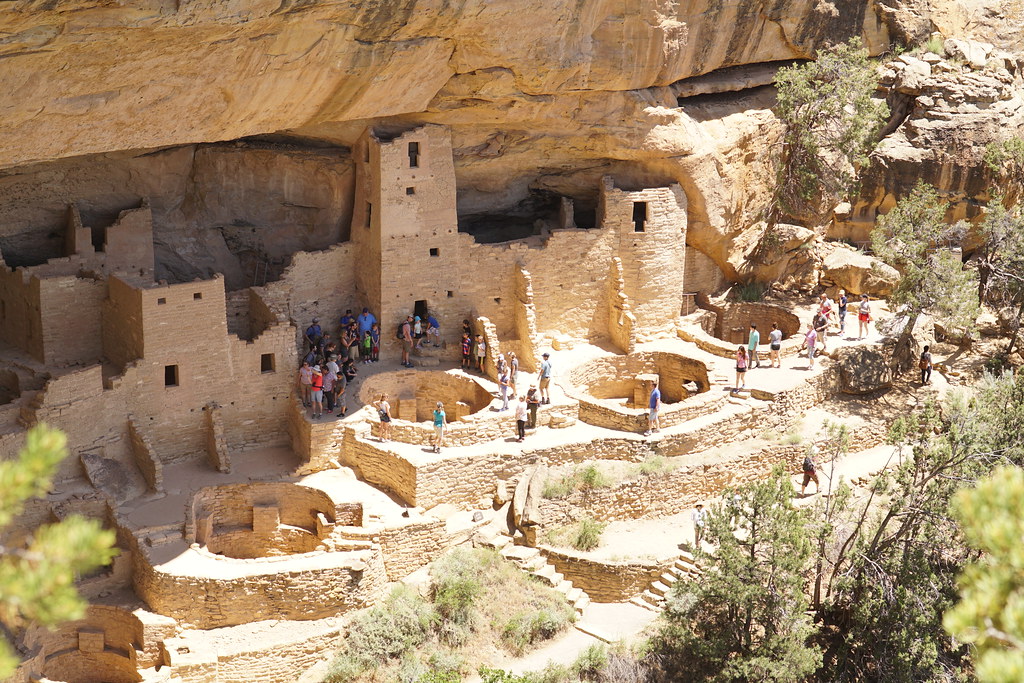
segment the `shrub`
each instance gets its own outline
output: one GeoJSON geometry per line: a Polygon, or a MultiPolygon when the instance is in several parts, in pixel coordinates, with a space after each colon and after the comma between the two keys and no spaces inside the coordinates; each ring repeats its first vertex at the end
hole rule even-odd
{"type": "Polygon", "coordinates": [[[554,499],[564,498],[578,490],[591,490],[610,486],[613,482],[611,478],[600,470],[594,463],[580,469],[576,469],[556,479],[548,479],[545,483],[542,493],[543,498],[554,499]]]}
{"type": "Polygon", "coordinates": [[[608,654],[606,649],[601,645],[592,645],[579,654],[572,666],[572,670],[580,679],[588,681],[596,681],[601,673],[606,667],[608,663],[608,654]]]}
{"type": "Polygon", "coordinates": [[[922,46],[923,50],[941,56],[945,56],[944,46],[944,42],[940,36],[931,36],[922,46]]]}
{"type": "Polygon", "coordinates": [[[591,464],[581,470],[578,474],[579,488],[582,490],[590,490],[598,488],[603,488],[611,485],[611,481],[609,477],[599,470],[596,465],[591,464]]]}
{"type": "Polygon", "coordinates": [[[592,550],[600,545],[600,538],[606,526],[588,517],[582,519],[577,523],[576,532],[572,541],[572,546],[578,550],[585,551],[592,550]]]}
{"type": "Polygon", "coordinates": [[[457,652],[449,650],[439,650],[432,653],[428,661],[433,673],[442,674],[460,674],[465,664],[463,656],[457,652]]]}
{"type": "Polygon", "coordinates": [[[542,497],[548,499],[560,499],[566,497],[576,490],[576,486],[575,481],[572,475],[565,475],[558,479],[550,479],[546,480],[542,493],[542,497]]]}
{"type": "Polygon", "coordinates": [[[673,471],[678,467],[677,463],[668,460],[662,456],[658,455],[653,455],[646,458],[639,466],[639,470],[640,474],[650,477],[665,475],[673,471]]]}
{"type": "Polygon", "coordinates": [[[504,625],[501,635],[502,641],[510,652],[517,655],[522,655],[530,645],[540,640],[549,639],[566,627],[572,620],[571,615],[567,614],[568,605],[565,610],[554,610],[543,608],[535,611],[521,612],[515,615],[504,625]]]}
{"type": "Polygon", "coordinates": [[[457,549],[436,563],[431,570],[432,586],[432,599],[438,613],[443,620],[459,624],[471,624],[474,602],[481,592],[480,575],[480,562],[475,554],[465,549],[457,549]]]}
{"type": "Polygon", "coordinates": [[[373,608],[355,618],[352,624],[343,649],[330,667],[325,683],[348,683],[365,671],[389,660],[401,657],[426,641],[437,619],[437,615],[433,608],[413,591],[404,586],[395,589],[382,606],[373,608]]]}
{"type": "Polygon", "coordinates": [[[740,284],[736,290],[737,297],[740,301],[749,302],[756,302],[762,300],[767,290],[767,284],[752,281],[747,283],[740,284]]]}

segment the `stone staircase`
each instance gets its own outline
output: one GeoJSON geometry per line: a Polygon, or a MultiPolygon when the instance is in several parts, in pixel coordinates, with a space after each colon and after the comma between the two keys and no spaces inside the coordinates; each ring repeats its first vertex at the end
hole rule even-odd
{"type": "Polygon", "coordinates": [[[414,366],[423,367],[435,367],[439,365],[442,359],[448,359],[453,358],[451,351],[447,348],[447,344],[443,344],[439,347],[435,347],[430,343],[425,343],[421,349],[413,348],[410,357],[410,361],[414,366]]]}
{"type": "Polygon", "coordinates": [[[510,536],[498,534],[492,537],[477,540],[477,545],[497,550],[502,557],[511,562],[525,572],[561,593],[580,615],[591,602],[589,596],[581,589],[575,586],[560,573],[547,560],[536,548],[514,545],[510,536]]]}
{"type": "Polygon", "coordinates": [[[667,594],[678,581],[691,581],[699,579],[702,572],[693,555],[688,552],[682,552],[676,559],[672,567],[651,584],[644,592],[629,602],[653,611],[661,611],[664,607],[667,594]]]}

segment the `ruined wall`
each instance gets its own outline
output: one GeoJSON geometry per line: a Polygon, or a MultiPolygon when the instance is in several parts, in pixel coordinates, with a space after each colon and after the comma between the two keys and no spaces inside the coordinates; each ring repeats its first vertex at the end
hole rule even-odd
{"type": "Polygon", "coordinates": [[[40,282],[38,278],[31,277],[22,269],[11,270],[5,267],[0,267],[0,340],[24,351],[40,361],[44,358],[42,343],[43,336],[41,315],[40,282]]]}
{"type": "Polygon", "coordinates": [[[47,365],[59,366],[100,362],[103,356],[101,327],[102,305],[107,295],[107,283],[99,278],[63,277],[59,278],[47,278],[39,281],[39,314],[41,322],[43,360],[47,365]]]}
{"type": "Polygon", "coordinates": [[[595,602],[622,602],[627,601],[643,592],[651,583],[672,567],[674,558],[661,561],[619,560],[613,561],[592,559],[567,551],[546,546],[538,546],[544,557],[568,580],[581,589],[595,602]]]}

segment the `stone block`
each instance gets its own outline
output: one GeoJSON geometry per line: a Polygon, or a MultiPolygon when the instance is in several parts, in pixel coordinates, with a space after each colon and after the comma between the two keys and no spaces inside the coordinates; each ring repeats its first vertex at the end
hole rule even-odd
{"type": "Polygon", "coordinates": [[[81,629],[78,634],[78,648],[80,652],[95,653],[99,653],[103,652],[105,645],[105,635],[104,631],[97,629],[81,629]]]}

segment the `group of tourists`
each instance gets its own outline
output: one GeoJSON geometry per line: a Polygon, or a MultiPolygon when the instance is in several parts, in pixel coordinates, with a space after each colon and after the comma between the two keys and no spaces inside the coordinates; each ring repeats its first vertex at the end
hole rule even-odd
{"type": "Polygon", "coordinates": [[[314,317],[311,324],[304,332],[305,345],[298,374],[298,385],[304,407],[311,408],[313,419],[319,419],[325,414],[343,418],[347,411],[344,398],[347,386],[357,375],[356,361],[366,364],[379,361],[380,327],[376,318],[366,307],[359,316],[354,316],[349,308],[340,319],[337,338],[324,330],[318,317],[314,317]]]}
{"type": "MultiPolygon", "coordinates": [[[[832,327],[838,326],[840,335],[845,333],[846,317],[849,303],[845,290],[840,289],[837,300],[833,301],[825,292],[820,294],[815,312],[803,335],[803,340],[800,350],[806,349],[809,369],[813,369],[817,353],[826,351],[829,332],[832,327]]],[[[750,324],[747,346],[738,346],[735,357],[736,381],[734,390],[739,391],[745,388],[746,374],[751,368],[761,368],[761,356],[759,350],[761,335],[756,324],[750,324]]],[[[773,322],[768,337],[769,347],[768,358],[771,368],[781,368],[781,360],[780,353],[783,334],[777,323],[773,322]]],[[[865,338],[869,332],[869,325],[872,321],[870,300],[867,294],[861,294],[858,309],[858,340],[865,338]]]]}
{"type": "MultiPolygon", "coordinates": [[[[550,384],[552,373],[552,366],[549,353],[545,352],[542,356],[542,362],[537,375],[537,381],[531,384],[527,391],[519,395],[514,408],[516,427],[516,442],[522,442],[526,439],[526,429],[536,429],[539,405],[550,404],[550,384]]],[[[499,394],[502,400],[502,405],[497,412],[504,412],[510,408],[510,395],[514,398],[516,394],[515,389],[519,381],[519,363],[514,353],[509,353],[509,361],[502,353],[496,362],[499,378],[499,394]]],[[[377,411],[380,422],[380,439],[383,444],[391,441],[391,428],[394,417],[388,393],[383,393],[372,404],[377,411]]],[[[448,425],[448,420],[443,401],[438,401],[432,413],[434,434],[431,440],[431,448],[434,453],[441,453],[448,425]]]]}

